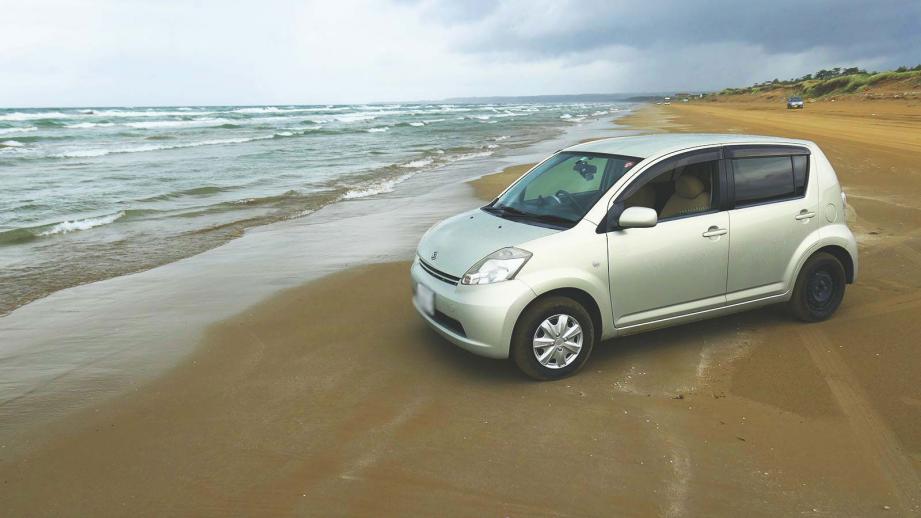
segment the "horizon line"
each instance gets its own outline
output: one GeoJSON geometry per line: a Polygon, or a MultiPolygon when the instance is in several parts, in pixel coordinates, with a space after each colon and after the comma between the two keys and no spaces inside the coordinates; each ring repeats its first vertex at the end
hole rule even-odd
{"type": "MultiPolygon", "coordinates": [[[[338,106],[412,104],[448,104],[452,103],[467,104],[477,104],[475,100],[480,99],[484,100],[553,98],[602,97],[653,97],[675,94],[662,91],[649,92],[591,93],[569,94],[504,95],[456,96],[434,99],[387,101],[383,100],[364,102],[302,103],[271,103],[211,104],[196,104],[192,103],[166,104],[120,104],[104,105],[100,104],[86,105],[64,105],[0,106],[0,110],[66,109],[119,108],[155,108],[178,107],[200,107],[204,108],[225,107],[261,107],[284,106],[338,106]]],[[[631,102],[626,99],[614,100],[610,101],[631,102]]],[[[706,93],[709,91],[700,91],[699,93],[706,93]]]]}

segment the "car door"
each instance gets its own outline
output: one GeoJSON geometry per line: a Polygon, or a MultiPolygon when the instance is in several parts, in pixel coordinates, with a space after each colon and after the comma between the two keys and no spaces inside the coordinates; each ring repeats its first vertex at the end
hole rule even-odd
{"type": "Polygon", "coordinates": [[[814,176],[809,174],[810,160],[808,148],[797,146],[732,146],[725,149],[727,168],[730,173],[733,207],[728,213],[732,230],[727,287],[727,302],[736,303],[782,294],[788,289],[785,280],[786,273],[804,239],[818,228],[818,190],[814,176]]]}
{"type": "Polygon", "coordinates": [[[726,174],[721,159],[721,151],[717,148],[683,154],[660,162],[642,173],[613,201],[608,220],[615,222],[625,207],[643,205],[657,210],[660,219],[654,227],[622,229],[613,224],[607,233],[610,289],[615,327],[624,330],[724,305],[729,253],[730,223],[722,195],[726,190],[726,174]],[[698,177],[707,189],[702,194],[679,189],[679,184],[694,183],[679,180],[683,175],[698,177]]]}

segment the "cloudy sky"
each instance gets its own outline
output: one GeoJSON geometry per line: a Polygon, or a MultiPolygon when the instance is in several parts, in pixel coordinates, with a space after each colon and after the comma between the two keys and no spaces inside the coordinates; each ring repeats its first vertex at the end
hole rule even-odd
{"type": "Polygon", "coordinates": [[[334,103],[435,99],[455,96],[599,93],[718,89],[768,79],[796,76],[833,66],[859,66],[876,70],[921,62],[921,0],[740,2],[735,0],[656,1],[478,0],[234,0],[0,0],[0,106],[53,106],[334,103]]]}

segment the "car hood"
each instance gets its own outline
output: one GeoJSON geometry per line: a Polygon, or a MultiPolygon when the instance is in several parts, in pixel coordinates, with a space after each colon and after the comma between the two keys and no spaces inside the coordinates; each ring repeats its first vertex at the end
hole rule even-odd
{"type": "Polygon", "coordinates": [[[559,230],[516,222],[497,217],[482,210],[476,209],[444,220],[431,228],[422,238],[417,250],[421,259],[433,267],[452,276],[461,277],[477,262],[493,252],[505,247],[514,246],[548,235],[559,232],[559,230]]]}

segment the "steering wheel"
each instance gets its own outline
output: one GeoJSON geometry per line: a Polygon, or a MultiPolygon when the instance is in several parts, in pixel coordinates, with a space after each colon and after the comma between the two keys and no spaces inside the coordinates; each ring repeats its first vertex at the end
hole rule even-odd
{"type": "Polygon", "coordinates": [[[553,197],[558,203],[563,204],[563,197],[573,207],[580,213],[585,213],[586,211],[580,203],[567,191],[561,189],[557,191],[553,197]]]}

